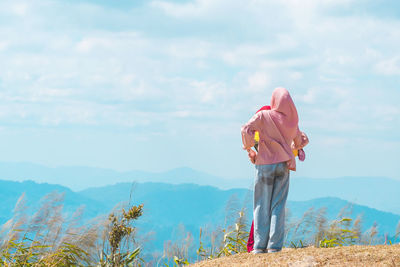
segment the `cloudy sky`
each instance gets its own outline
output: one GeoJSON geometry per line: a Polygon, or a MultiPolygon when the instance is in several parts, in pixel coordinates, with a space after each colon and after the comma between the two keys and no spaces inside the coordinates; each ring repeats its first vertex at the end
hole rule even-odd
{"type": "Polygon", "coordinates": [[[259,107],[269,103],[272,90],[280,85],[289,89],[298,108],[301,128],[310,137],[310,144],[306,149],[307,158],[294,175],[305,177],[382,176],[400,179],[400,1],[357,0],[296,1],[228,0],[147,0],[78,0],[0,0],[0,161],[41,163],[49,166],[80,165],[125,170],[163,171],[178,167],[185,166],[227,178],[245,178],[253,176],[253,169],[241,147],[240,128],[259,107]]]}

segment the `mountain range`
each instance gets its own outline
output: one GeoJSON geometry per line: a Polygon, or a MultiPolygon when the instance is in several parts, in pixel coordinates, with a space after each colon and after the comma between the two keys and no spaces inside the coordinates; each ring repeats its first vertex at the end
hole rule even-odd
{"type": "MultiPolygon", "coordinates": [[[[20,181],[31,180],[40,183],[58,184],[70,188],[75,191],[79,191],[87,189],[91,187],[102,187],[112,185],[119,183],[141,183],[152,182],[174,184],[190,183],[201,185],[207,185],[223,189],[243,188],[247,189],[252,187],[253,179],[252,177],[241,179],[230,179],[218,177],[202,172],[185,167],[163,172],[153,172],[135,171],[123,172],[107,169],[74,166],[58,167],[49,167],[37,164],[29,163],[14,163],[0,162],[0,179],[7,180],[20,181]]],[[[381,177],[346,177],[331,179],[325,179],[297,178],[291,178],[289,200],[296,201],[303,201],[326,197],[334,197],[349,201],[358,204],[384,211],[400,214],[400,180],[392,179],[381,177]]]]}
{"type": "MultiPolygon", "coordinates": [[[[200,228],[214,229],[225,226],[226,219],[231,211],[236,211],[243,207],[247,210],[246,215],[251,219],[252,199],[252,192],[247,189],[236,189],[222,190],[215,187],[190,184],[142,183],[120,183],[113,185],[86,189],[76,192],[64,186],[30,181],[18,182],[0,180],[0,225],[12,217],[12,210],[20,195],[26,194],[26,204],[33,209],[39,207],[41,197],[54,191],[65,194],[64,203],[64,210],[68,215],[81,206],[85,205],[84,219],[88,220],[100,215],[107,215],[118,203],[129,202],[134,205],[144,204],[144,215],[136,222],[140,233],[154,233],[151,245],[151,250],[162,251],[164,242],[176,238],[176,232],[181,224],[194,236],[196,244],[200,228]]],[[[358,215],[363,215],[363,227],[364,231],[376,223],[380,234],[387,233],[394,236],[397,224],[400,220],[400,215],[378,210],[365,206],[359,205],[334,197],[325,197],[304,201],[289,201],[288,206],[292,218],[299,218],[310,208],[318,209],[323,207],[327,208],[327,216],[330,220],[335,219],[344,207],[351,206],[353,219],[358,215]]]]}

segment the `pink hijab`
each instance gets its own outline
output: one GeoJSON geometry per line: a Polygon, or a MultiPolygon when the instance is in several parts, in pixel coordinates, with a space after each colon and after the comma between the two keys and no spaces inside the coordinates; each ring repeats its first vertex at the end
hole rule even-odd
{"type": "Polygon", "coordinates": [[[293,101],[288,91],[284,88],[277,88],[272,92],[271,105],[271,110],[269,114],[277,129],[286,142],[282,142],[281,144],[286,152],[290,158],[288,162],[288,168],[294,170],[296,169],[296,164],[294,154],[293,156],[291,145],[299,130],[298,127],[298,115],[297,110],[293,101]]]}
{"type": "Polygon", "coordinates": [[[277,88],[272,92],[271,105],[271,110],[270,114],[272,118],[279,130],[285,138],[286,140],[290,140],[289,144],[293,140],[297,133],[298,127],[298,121],[299,121],[296,107],[288,91],[284,88],[277,88]]]}

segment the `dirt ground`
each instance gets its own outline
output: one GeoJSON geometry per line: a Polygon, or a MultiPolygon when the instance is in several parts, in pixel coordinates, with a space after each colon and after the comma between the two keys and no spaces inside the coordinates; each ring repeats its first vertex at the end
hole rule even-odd
{"type": "Polygon", "coordinates": [[[244,253],[212,260],[204,261],[189,265],[193,267],[213,267],[217,266],[232,267],[236,266],[239,267],[284,266],[294,267],[329,266],[343,266],[347,267],[354,266],[396,266],[400,267],[400,244],[394,245],[366,246],[356,246],[329,248],[318,248],[312,247],[296,249],[287,248],[278,253],[268,253],[253,255],[249,253],[244,253]]]}

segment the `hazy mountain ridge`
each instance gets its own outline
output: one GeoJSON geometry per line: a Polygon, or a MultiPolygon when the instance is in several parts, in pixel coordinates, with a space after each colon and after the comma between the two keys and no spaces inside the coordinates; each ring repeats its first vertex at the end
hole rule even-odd
{"type": "MultiPolygon", "coordinates": [[[[211,221],[222,221],[225,215],[224,209],[227,202],[234,194],[236,196],[238,205],[247,207],[248,212],[248,216],[252,217],[251,213],[252,207],[252,191],[245,189],[239,189],[221,190],[215,187],[190,184],[175,185],[160,183],[148,183],[132,185],[124,183],[100,188],[93,188],[81,191],[80,193],[89,198],[106,202],[117,197],[121,202],[124,195],[132,194],[134,202],[142,203],[146,204],[150,214],[156,212],[163,218],[175,218],[176,215],[181,214],[185,215],[180,222],[190,226],[195,220],[199,224],[202,222],[207,223],[207,219],[211,219],[211,221]]],[[[327,208],[327,215],[329,219],[335,219],[344,207],[348,207],[347,212],[353,211],[351,215],[354,219],[357,215],[363,215],[364,229],[371,227],[376,221],[383,232],[393,232],[397,224],[400,220],[400,215],[382,211],[362,205],[358,205],[345,200],[333,197],[323,197],[305,201],[288,201],[288,207],[292,216],[299,219],[309,208],[319,209],[325,207],[327,208]]]]}
{"type": "MultiPolygon", "coordinates": [[[[110,186],[90,188],[76,193],[68,188],[58,185],[44,184],[38,184],[32,181],[22,182],[0,181],[0,193],[1,213],[0,223],[4,223],[11,215],[14,206],[19,196],[25,191],[30,206],[37,206],[40,198],[54,190],[65,193],[64,207],[68,213],[82,205],[86,206],[84,218],[89,219],[102,214],[108,214],[114,206],[121,202],[130,202],[135,205],[144,203],[144,214],[137,222],[139,232],[143,234],[152,231],[156,233],[152,242],[155,250],[162,250],[164,241],[174,239],[174,232],[179,224],[183,224],[187,230],[193,234],[196,243],[200,227],[207,227],[214,228],[218,226],[223,227],[226,213],[226,206],[228,201],[235,203],[237,208],[246,207],[248,219],[252,217],[252,192],[247,189],[238,189],[222,190],[214,187],[189,184],[174,185],[163,183],[121,183],[110,186]]],[[[327,217],[335,220],[343,207],[351,205],[353,212],[352,217],[363,213],[363,231],[372,226],[376,221],[380,234],[386,233],[393,234],[400,219],[400,215],[381,211],[364,206],[353,204],[341,199],[330,197],[326,197],[305,201],[288,201],[288,207],[293,218],[299,218],[310,208],[318,209],[323,207],[327,207],[327,217]]]]}
{"type": "Polygon", "coordinates": [[[225,189],[237,187],[247,187],[247,183],[243,183],[243,180],[235,179],[226,179],[218,177],[199,171],[184,167],[178,168],[163,172],[147,172],[138,170],[123,172],[110,169],[97,168],[93,167],[77,166],[48,167],[43,165],[31,163],[16,163],[0,162],[0,179],[7,180],[21,181],[30,180],[40,183],[45,183],[58,184],[75,190],[83,190],[92,187],[98,187],[111,185],[116,183],[127,182],[163,182],[173,184],[191,183],[203,185],[210,185],[225,189]]]}
{"type": "MultiPolygon", "coordinates": [[[[225,179],[211,175],[185,167],[175,169],[165,172],[151,172],[139,171],[119,172],[114,170],[88,167],[59,167],[53,168],[31,163],[8,163],[0,162],[0,179],[15,180],[19,181],[28,180],[32,180],[36,182],[43,182],[63,185],[74,190],[84,190],[90,188],[107,186],[123,182],[134,183],[156,182],[160,183],[177,184],[189,183],[203,185],[210,185],[221,189],[242,188],[251,188],[253,183],[252,173],[247,179],[225,179]]],[[[352,202],[384,211],[400,214],[400,180],[376,177],[348,177],[323,179],[299,178],[291,178],[290,184],[289,200],[300,201],[304,201],[324,197],[337,197],[352,202]]]]}
{"type": "Polygon", "coordinates": [[[384,211],[400,214],[400,180],[396,180],[382,177],[343,177],[341,178],[321,179],[299,178],[291,179],[289,199],[293,200],[302,201],[309,200],[314,198],[329,197],[336,197],[355,203],[384,211]]]}
{"type": "Polygon", "coordinates": [[[26,205],[27,207],[33,209],[38,207],[42,198],[46,195],[53,192],[64,193],[64,212],[71,213],[79,207],[85,206],[85,215],[87,218],[94,217],[103,212],[108,213],[102,203],[79,194],[66,187],[60,185],[44,183],[38,183],[31,181],[16,182],[0,180],[0,224],[11,217],[13,210],[19,198],[25,193],[26,205]]]}

